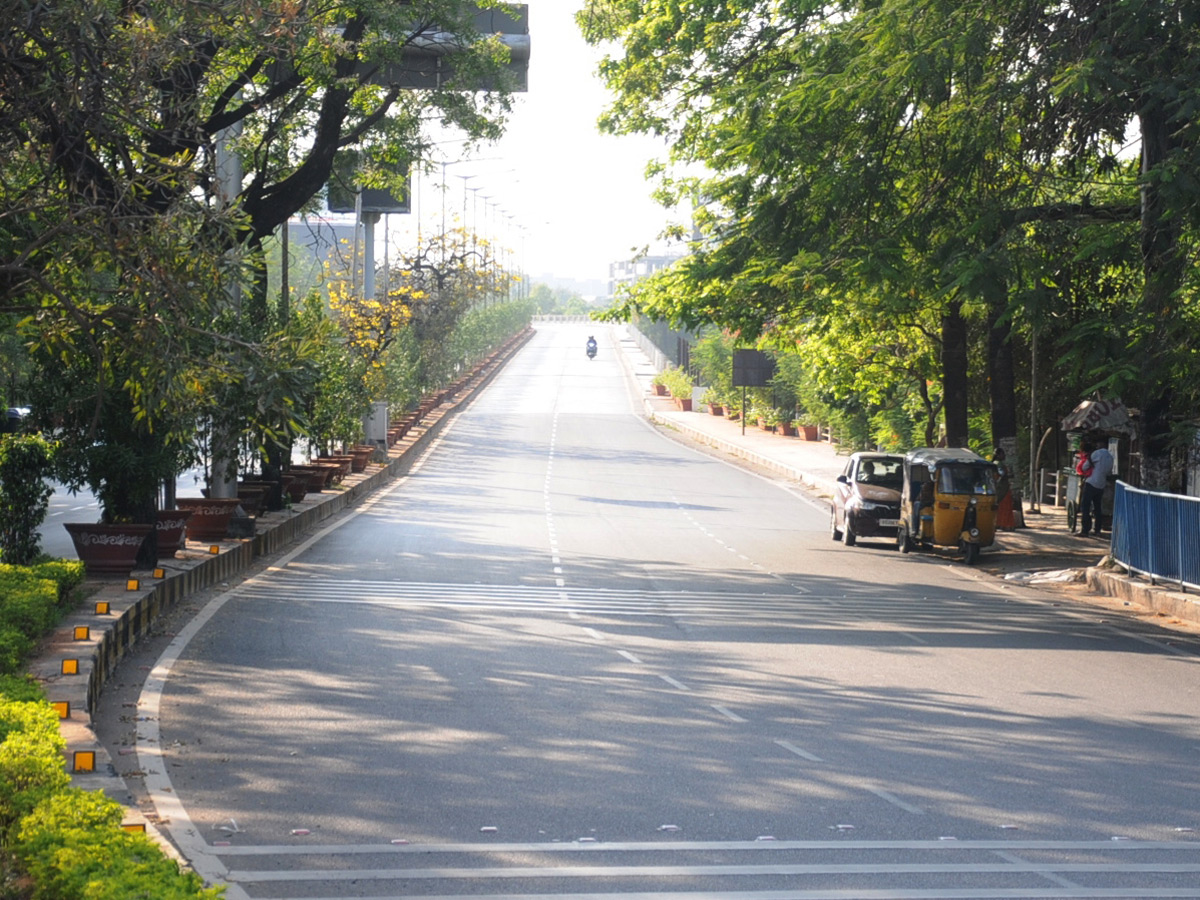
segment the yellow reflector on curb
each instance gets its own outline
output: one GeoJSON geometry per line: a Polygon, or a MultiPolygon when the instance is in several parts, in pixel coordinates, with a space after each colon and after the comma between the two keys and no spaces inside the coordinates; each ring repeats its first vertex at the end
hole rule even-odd
{"type": "Polygon", "coordinates": [[[73,772],[91,772],[95,770],[96,755],[95,751],[87,750],[75,751],[73,755],[73,772]]]}

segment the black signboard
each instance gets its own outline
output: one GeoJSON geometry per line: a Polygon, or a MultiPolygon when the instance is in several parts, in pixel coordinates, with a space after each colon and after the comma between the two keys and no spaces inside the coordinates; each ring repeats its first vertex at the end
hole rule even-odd
{"type": "Polygon", "coordinates": [[[733,387],[766,387],[776,371],[773,359],[763,351],[748,349],[733,351],[733,387]]]}
{"type": "MultiPolygon", "coordinates": [[[[335,160],[334,169],[327,185],[327,203],[330,213],[354,213],[357,209],[364,213],[407,213],[411,211],[407,189],[397,196],[384,189],[362,188],[357,184],[357,171],[361,163],[360,154],[355,151],[342,151],[335,160]]],[[[395,166],[395,172],[407,176],[410,170],[408,163],[395,166]]]]}

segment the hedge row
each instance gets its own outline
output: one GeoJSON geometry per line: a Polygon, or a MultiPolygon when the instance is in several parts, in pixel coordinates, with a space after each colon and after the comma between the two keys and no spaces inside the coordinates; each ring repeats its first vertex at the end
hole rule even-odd
{"type": "Polygon", "coordinates": [[[83,565],[76,561],[55,560],[28,567],[0,564],[0,675],[17,674],[39,639],[56,624],[66,610],[73,590],[83,579],[83,565]]]}
{"type": "Polygon", "coordinates": [[[38,639],[55,625],[70,606],[74,589],[82,582],[83,566],[75,561],[53,561],[29,567],[0,565],[0,873],[0,898],[28,898],[32,900],[187,900],[223,897],[223,888],[205,888],[198,874],[182,871],[147,834],[122,830],[124,807],[100,793],[71,788],[57,715],[35,682],[17,674],[38,639]]]}

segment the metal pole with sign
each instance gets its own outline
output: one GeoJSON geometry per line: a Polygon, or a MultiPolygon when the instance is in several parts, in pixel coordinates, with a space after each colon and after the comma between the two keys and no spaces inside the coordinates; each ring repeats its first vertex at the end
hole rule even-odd
{"type": "Polygon", "coordinates": [[[742,433],[745,434],[747,412],[746,405],[747,387],[767,387],[775,372],[775,363],[770,355],[762,351],[750,349],[733,351],[733,372],[732,381],[733,387],[743,387],[742,408],[742,433]]]}

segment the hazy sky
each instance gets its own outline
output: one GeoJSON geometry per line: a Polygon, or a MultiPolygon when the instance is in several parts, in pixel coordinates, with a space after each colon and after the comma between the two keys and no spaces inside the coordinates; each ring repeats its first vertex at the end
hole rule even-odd
{"type": "MultiPolygon", "coordinates": [[[[526,271],[535,277],[548,273],[563,277],[607,279],[609,262],[632,258],[631,248],[655,243],[670,216],[649,198],[650,186],[643,177],[646,160],[660,153],[660,146],[649,139],[601,137],[594,125],[609,96],[594,73],[600,53],[584,44],[573,19],[583,0],[529,0],[531,51],[528,93],[517,96],[507,135],[500,144],[480,149],[476,159],[446,167],[446,205],[452,213],[461,214],[465,198],[467,226],[477,217],[480,231],[495,235],[502,225],[509,229],[507,244],[515,251],[523,251],[526,271]],[[524,227],[524,235],[510,226],[506,214],[524,227]]],[[[430,214],[439,214],[442,200],[438,175],[421,183],[417,201],[430,214]]],[[[451,146],[446,158],[457,159],[459,154],[451,146]]]]}

